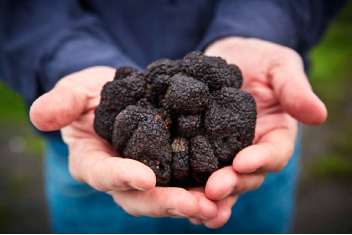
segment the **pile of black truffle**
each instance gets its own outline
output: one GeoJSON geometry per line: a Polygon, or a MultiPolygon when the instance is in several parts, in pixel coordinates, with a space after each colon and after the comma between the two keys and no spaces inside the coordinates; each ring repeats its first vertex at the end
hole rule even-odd
{"type": "Polygon", "coordinates": [[[95,112],[94,128],[97,134],[111,143],[114,148],[122,157],[137,160],[147,165],[155,172],[158,186],[171,186],[186,187],[204,185],[211,174],[221,167],[231,164],[234,157],[242,149],[252,144],[256,121],[256,106],[254,98],[247,92],[240,90],[242,83],[242,74],[238,67],[232,64],[228,64],[221,57],[208,57],[197,51],[188,54],[181,60],[161,59],[150,64],[143,73],[131,67],[118,67],[113,81],[106,83],[101,92],[101,101],[95,112]]]}

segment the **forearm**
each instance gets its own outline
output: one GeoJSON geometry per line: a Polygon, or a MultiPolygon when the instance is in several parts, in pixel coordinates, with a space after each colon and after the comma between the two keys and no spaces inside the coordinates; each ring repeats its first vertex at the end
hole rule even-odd
{"type": "Polygon", "coordinates": [[[210,44],[219,39],[230,36],[236,36],[261,39],[292,48],[303,54],[316,44],[327,26],[332,17],[336,15],[346,1],[345,0],[333,1],[315,1],[305,0],[291,1],[269,0],[264,1],[256,0],[245,1],[235,0],[221,0],[218,4],[215,16],[208,30],[198,48],[198,49],[203,50],[210,44]]]}
{"type": "Polygon", "coordinates": [[[1,14],[0,33],[1,42],[0,47],[0,76],[24,97],[29,104],[41,94],[50,90],[59,79],[68,74],[96,65],[103,65],[115,67],[122,65],[135,65],[115,44],[101,22],[98,16],[90,13],[81,8],[79,1],[56,1],[52,2],[39,0],[25,1],[16,0],[14,1],[3,1],[0,7],[1,14]]]}

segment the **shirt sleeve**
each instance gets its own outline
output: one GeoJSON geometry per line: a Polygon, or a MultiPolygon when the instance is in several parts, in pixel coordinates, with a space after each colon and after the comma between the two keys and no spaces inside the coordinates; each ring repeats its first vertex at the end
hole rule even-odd
{"type": "Polygon", "coordinates": [[[138,67],[114,42],[97,15],[84,9],[80,4],[81,1],[67,0],[54,1],[40,0],[5,0],[0,2],[0,76],[7,83],[24,96],[27,102],[32,103],[35,98],[51,89],[59,79],[66,75],[92,66],[103,65],[114,67],[125,65],[138,67]]]}
{"type": "Polygon", "coordinates": [[[341,8],[347,1],[345,0],[324,0],[320,1],[310,0],[250,0],[246,1],[240,0],[223,0],[218,3],[215,16],[204,37],[200,44],[198,49],[203,50],[210,44],[218,39],[230,36],[236,36],[257,38],[269,41],[289,47],[298,50],[303,53],[309,49],[317,43],[332,17],[336,15],[341,8]]]}

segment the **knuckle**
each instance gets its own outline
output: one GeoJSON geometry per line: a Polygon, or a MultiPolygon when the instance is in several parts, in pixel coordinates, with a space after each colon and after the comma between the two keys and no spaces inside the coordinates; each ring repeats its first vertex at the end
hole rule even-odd
{"type": "Polygon", "coordinates": [[[131,207],[126,204],[123,203],[118,196],[119,195],[117,195],[113,193],[114,194],[111,194],[113,198],[113,199],[117,206],[121,207],[125,212],[133,216],[138,217],[142,216],[141,214],[137,212],[134,208],[131,207]]]}
{"type": "Polygon", "coordinates": [[[277,171],[281,171],[282,170],[287,166],[288,160],[288,159],[285,160],[281,162],[283,163],[279,164],[277,171]]]}
{"type": "Polygon", "coordinates": [[[265,179],[265,175],[261,175],[260,178],[258,185],[259,188],[263,183],[265,179]]]}
{"type": "Polygon", "coordinates": [[[103,168],[101,174],[105,174],[108,178],[108,182],[111,188],[118,191],[122,191],[127,188],[125,186],[129,181],[130,180],[126,179],[125,168],[121,162],[117,162],[115,158],[107,158],[103,160],[104,162],[102,163],[104,167],[103,168]]]}
{"type": "Polygon", "coordinates": [[[133,216],[138,217],[143,216],[139,213],[136,213],[138,212],[134,209],[128,206],[121,206],[122,209],[127,213],[133,216]]]}
{"type": "Polygon", "coordinates": [[[156,190],[150,193],[151,202],[149,208],[154,217],[160,217],[161,215],[162,208],[165,203],[159,203],[163,201],[162,198],[161,193],[156,190]]]}
{"type": "Polygon", "coordinates": [[[277,48],[276,49],[273,54],[274,64],[275,65],[281,65],[287,63],[288,61],[292,61],[300,63],[303,65],[303,61],[300,55],[294,50],[290,48],[282,46],[281,46],[277,48]]]}
{"type": "Polygon", "coordinates": [[[153,190],[150,194],[151,201],[152,203],[150,204],[154,205],[152,204],[157,204],[157,202],[160,202],[162,198],[160,194],[161,193],[156,190],[155,191],[153,190]]]}
{"type": "Polygon", "coordinates": [[[108,170],[104,168],[105,164],[104,160],[100,160],[95,163],[90,172],[87,176],[88,182],[89,184],[99,191],[108,191],[113,184],[112,181],[113,177],[111,177],[111,171],[108,170]]]}
{"type": "Polygon", "coordinates": [[[83,178],[80,171],[79,170],[76,163],[71,159],[73,158],[69,157],[69,162],[68,166],[70,175],[75,179],[80,182],[83,182],[83,178]]]}
{"type": "Polygon", "coordinates": [[[257,189],[263,184],[265,177],[265,175],[258,175],[258,177],[257,175],[258,179],[256,183],[252,189],[252,191],[257,189]]]}

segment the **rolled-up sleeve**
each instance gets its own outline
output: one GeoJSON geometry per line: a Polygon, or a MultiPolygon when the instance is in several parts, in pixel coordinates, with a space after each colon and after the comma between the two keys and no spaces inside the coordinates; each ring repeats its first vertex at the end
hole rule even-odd
{"type": "Polygon", "coordinates": [[[36,0],[31,1],[11,0],[4,0],[0,6],[0,48],[0,75],[6,82],[23,95],[28,102],[32,102],[35,98],[51,89],[59,79],[68,74],[93,66],[102,65],[116,67],[123,65],[129,65],[138,67],[129,57],[125,55],[112,39],[97,15],[84,9],[80,4],[81,1],[65,0],[58,1],[36,0]]]}

